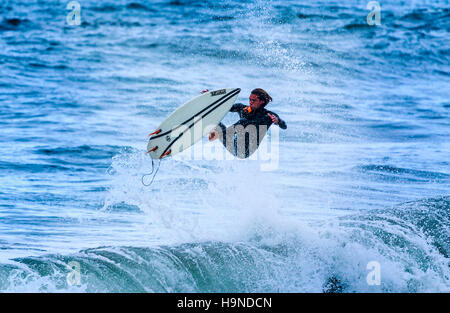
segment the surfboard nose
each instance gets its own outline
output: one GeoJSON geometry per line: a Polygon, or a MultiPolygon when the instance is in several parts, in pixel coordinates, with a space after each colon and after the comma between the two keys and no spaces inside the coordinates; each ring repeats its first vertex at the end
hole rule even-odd
{"type": "Polygon", "coordinates": [[[238,94],[241,92],[241,88],[231,88],[226,91],[231,92],[238,94]]]}

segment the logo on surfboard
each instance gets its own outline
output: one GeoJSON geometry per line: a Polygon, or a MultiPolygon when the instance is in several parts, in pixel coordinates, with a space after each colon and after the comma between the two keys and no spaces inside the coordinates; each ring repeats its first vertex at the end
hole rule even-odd
{"type": "Polygon", "coordinates": [[[215,96],[219,95],[224,94],[226,93],[226,89],[220,89],[222,90],[213,91],[211,92],[211,96],[215,96]]]}

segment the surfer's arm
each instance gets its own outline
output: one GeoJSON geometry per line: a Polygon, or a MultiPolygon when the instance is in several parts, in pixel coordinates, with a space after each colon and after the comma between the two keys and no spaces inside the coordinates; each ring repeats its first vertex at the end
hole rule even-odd
{"type": "Polygon", "coordinates": [[[245,106],[244,104],[240,103],[237,103],[233,104],[233,105],[230,110],[230,112],[240,112],[245,106]]]}
{"type": "Polygon", "coordinates": [[[268,115],[274,124],[278,125],[281,129],[286,129],[287,127],[286,123],[280,118],[279,117],[276,113],[270,112],[269,111],[268,115]]]}
{"type": "Polygon", "coordinates": [[[287,125],[286,125],[285,121],[279,118],[279,121],[277,125],[282,129],[287,129],[287,125]]]}

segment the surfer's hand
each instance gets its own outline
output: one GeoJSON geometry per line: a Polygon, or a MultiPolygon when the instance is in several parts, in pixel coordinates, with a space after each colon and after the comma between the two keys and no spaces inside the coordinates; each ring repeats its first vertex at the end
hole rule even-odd
{"type": "Polygon", "coordinates": [[[214,130],[215,131],[212,131],[209,135],[209,141],[213,141],[217,139],[218,137],[218,132],[214,130]]]}
{"type": "Polygon", "coordinates": [[[273,120],[271,121],[275,124],[278,124],[279,123],[279,119],[275,116],[269,113],[268,112],[268,116],[273,120]]]}
{"type": "Polygon", "coordinates": [[[209,91],[209,89],[205,89],[207,90],[203,90],[201,93],[201,94],[205,93],[209,91]]]}

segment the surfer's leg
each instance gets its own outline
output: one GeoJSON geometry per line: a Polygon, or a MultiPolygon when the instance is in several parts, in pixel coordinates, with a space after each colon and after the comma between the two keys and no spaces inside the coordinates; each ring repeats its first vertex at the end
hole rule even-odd
{"type": "Polygon", "coordinates": [[[223,124],[219,122],[219,125],[212,131],[217,133],[217,137],[213,138],[215,139],[219,138],[226,149],[233,155],[238,157],[242,159],[247,158],[255,152],[259,147],[260,143],[264,137],[267,131],[267,127],[264,125],[258,125],[258,126],[250,124],[245,127],[241,125],[234,125],[227,127],[223,124]]]}
{"type": "Polygon", "coordinates": [[[259,145],[257,135],[257,129],[258,129],[255,125],[251,124],[244,127],[241,125],[236,125],[236,154],[239,158],[244,159],[249,157],[252,153],[256,151],[259,145]]]}
{"type": "Polygon", "coordinates": [[[219,123],[219,124],[215,129],[219,134],[219,139],[221,139],[221,142],[226,149],[232,154],[236,157],[236,151],[235,144],[236,146],[235,139],[235,135],[234,126],[231,126],[227,128],[223,123],[219,123]]]}
{"type": "Polygon", "coordinates": [[[209,137],[209,141],[213,141],[215,140],[224,137],[221,135],[225,132],[226,126],[221,123],[217,126],[210,132],[209,137]]]}
{"type": "Polygon", "coordinates": [[[218,129],[219,134],[219,138],[224,146],[226,146],[226,126],[222,123],[220,122],[216,128],[217,131],[218,129]]]}

